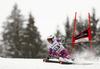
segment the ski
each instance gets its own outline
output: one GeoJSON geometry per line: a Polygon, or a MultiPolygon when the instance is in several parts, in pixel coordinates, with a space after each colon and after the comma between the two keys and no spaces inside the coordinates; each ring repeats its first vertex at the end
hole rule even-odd
{"type": "Polygon", "coordinates": [[[64,64],[75,64],[72,62],[65,62],[59,61],[49,60],[45,60],[44,58],[43,62],[51,63],[55,63],[64,64]]]}
{"type": "Polygon", "coordinates": [[[56,63],[68,65],[74,64],[75,65],[92,65],[94,63],[85,63],[81,62],[81,63],[69,62],[65,62],[52,60],[45,60],[44,58],[43,62],[50,63],[56,63]]]}

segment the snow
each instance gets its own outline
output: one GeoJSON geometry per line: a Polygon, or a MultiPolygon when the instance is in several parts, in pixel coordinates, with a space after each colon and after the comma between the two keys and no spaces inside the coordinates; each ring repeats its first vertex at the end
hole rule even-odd
{"type": "Polygon", "coordinates": [[[49,63],[43,62],[43,59],[21,59],[15,58],[17,59],[9,58],[0,58],[0,69],[96,69],[100,68],[100,62],[98,61],[92,61],[92,64],[84,64],[86,65],[82,64],[76,64],[66,65],[68,64],[64,65],[66,64],[53,63],[49,63]]]}

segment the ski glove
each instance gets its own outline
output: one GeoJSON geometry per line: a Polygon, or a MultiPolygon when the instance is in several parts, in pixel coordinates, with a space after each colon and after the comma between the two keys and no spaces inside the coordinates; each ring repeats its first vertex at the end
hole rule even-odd
{"type": "Polygon", "coordinates": [[[50,54],[47,58],[48,61],[51,57],[50,54]]]}

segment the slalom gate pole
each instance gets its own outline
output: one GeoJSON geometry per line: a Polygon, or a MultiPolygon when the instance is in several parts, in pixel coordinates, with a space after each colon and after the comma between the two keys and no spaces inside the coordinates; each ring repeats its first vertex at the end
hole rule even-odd
{"type": "MultiPolygon", "coordinates": [[[[89,35],[90,33],[90,39],[88,40],[92,40],[91,37],[91,29],[90,18],[90,13],[88,13],[89,21],[89,25],[90,31],[89,35]]],[[[92,42],[90,42],[91,48],[91,57],[92,55],[92,42]]]]}
{"type": "Polygon", "coordinates": [[[74,39],[75,31],[76,19],[77,12],[75,12],[75,16],[74,23],[73,34],[72,44],[71,49],[71,57],[72,55],[73,49],[74,39]]]}

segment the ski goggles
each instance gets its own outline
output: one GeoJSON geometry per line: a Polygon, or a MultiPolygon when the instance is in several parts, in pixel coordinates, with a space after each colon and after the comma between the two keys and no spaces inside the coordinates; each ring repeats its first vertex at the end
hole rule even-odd
{"type": "Polygon", "coordinates": [[[52,41],[52,39],[47,39],[49,43],[49,41],[52,41]]]}

